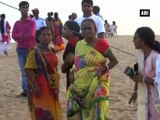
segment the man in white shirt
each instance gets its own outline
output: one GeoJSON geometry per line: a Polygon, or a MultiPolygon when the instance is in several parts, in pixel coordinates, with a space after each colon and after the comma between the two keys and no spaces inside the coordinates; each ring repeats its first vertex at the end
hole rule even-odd
{"type": "Polygon", "coordinates": [[[32,10],[32,12],[34,16],[33,20],[36,22],[36,40],[38,44],[39,42],[39,38],[38,40],[39,33],[39,29],[44,26],[47,26],[45,20],[39,17],[39,10],[36,8],[32,10]]]}
{"type": "Polygon", "coordinates": [[[104,40],[105,36],[105,30],[104,23],[101,18],[93,14],[93,1],[91,0],[82,0],[82,4],[81,2],[82,8],[83,16],[76,18],[75,20],[81,27],[81,24],[83,20],[88,18],[93,19],[96,25],[97,29],[97,37],[99,38],[103,38],[104,40]]]}

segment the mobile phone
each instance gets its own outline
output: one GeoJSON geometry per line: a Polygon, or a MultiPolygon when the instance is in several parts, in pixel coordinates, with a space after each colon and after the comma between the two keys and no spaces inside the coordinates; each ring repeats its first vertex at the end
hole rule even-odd
{"type": "Polygon", "coordinates": [[[127,66],[124,71],[124,75],[125,74],[130,77],[133,76],[134,76],[134,71],[131,67],[127,66]]]}

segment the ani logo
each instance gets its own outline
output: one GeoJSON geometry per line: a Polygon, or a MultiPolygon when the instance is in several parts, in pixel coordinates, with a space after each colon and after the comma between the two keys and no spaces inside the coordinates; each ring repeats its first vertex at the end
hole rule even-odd
{"type": "Polygon", "coordinates": [[[150,17],[150,9],[140,9],[140,17],[150,17]]]}

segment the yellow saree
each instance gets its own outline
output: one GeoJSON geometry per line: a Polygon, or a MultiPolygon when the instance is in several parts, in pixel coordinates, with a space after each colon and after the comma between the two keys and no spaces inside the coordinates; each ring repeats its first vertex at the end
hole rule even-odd
{"type": "Polygon", "coordinates": [[[82,40],[77,43],[75,53],[74,72],[74,78],[75,80],[73,84],[71,84],[68,90],[67,95],[67,113],[68,117],[72,117],[74,115],[79,114],[80,119],[79,117],[75,119],[90,120],[107,120],[108,118],[108,108],[109,88],[109,77],[110,79],[109,72],[108,72],[104,74],[99,77],[97,75],[99,68],[103,67],[106,63],[106,59],[102,54],[92,47],[85,42],[85,40],[82,40]]]}

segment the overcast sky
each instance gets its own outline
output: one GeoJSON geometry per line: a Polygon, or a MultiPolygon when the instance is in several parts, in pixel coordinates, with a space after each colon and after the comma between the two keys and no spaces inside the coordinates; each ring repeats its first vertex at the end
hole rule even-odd
{"type": "MultiPolygon", "coordinates": [[[[112,21],[116,21],[118,28],[117,30],[119,35],[133,35],[135,31],[138,27],[144,26],[148,26],[152,28],[155,32],[155,34],[160,35],[160,9],[158,0],[93,0],[94,4],[100,6],[101,9],[100,12],[104,19],[108,20],[109,23],[112,23],[112,21]],[[150,9],[150,17],[140,17],[139,14],[139,10],[141,9],[150,9]]],[[[58,12],[60,17],[64,23],[68,19],[68,15],[72,13],[72,12],[76,12],[80,17],[82,15],[81,6],[81,0],[27,0],[30,4],[30,13],[33,8],[39,8],[40,12],[40,17],[45,18],[46,18],[48,12],[52,11],[53,12],[58,12]]],[[[1,4],[0,5],[0,14],[5,12],[6,16],[6,18],[10,23],[12,27],[14,23],[14,22],[21,17],[19,11],[1,4]]],[[[18,8],[18,5],[21,0],[0,0],[0,2],[4,2],[8,4],[17,8],[18,8]]]]}

